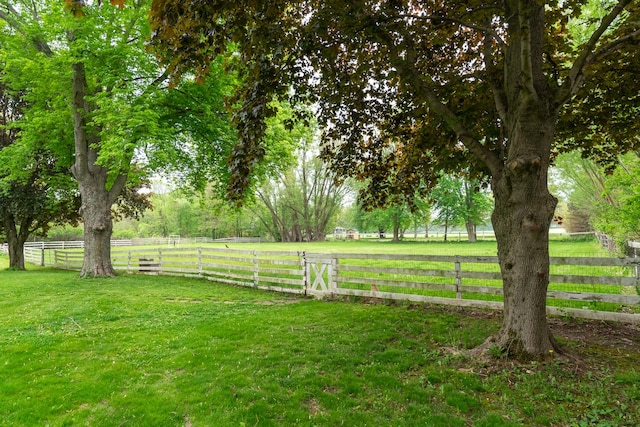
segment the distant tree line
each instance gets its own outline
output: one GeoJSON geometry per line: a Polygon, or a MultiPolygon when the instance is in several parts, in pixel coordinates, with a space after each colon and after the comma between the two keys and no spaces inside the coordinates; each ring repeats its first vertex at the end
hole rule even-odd
{"type": "Polygon", "coordinates": [[[636,152],[627,153],[618,157],[617,161],[607,168],[581,156],[580,151],[561,155],[556,161],[558,193],[562,195],[562,203],[559,210],[565,228],[570,232],[581,232],[596,231],[605,233],[616,240],[619,248],[623,250],[628,240],[640,240],[640,153],[636,152]]]}

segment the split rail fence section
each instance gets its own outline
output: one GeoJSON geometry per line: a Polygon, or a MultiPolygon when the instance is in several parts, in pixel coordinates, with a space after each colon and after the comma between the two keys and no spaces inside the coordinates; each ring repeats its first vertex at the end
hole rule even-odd
{"type": "MultiPolygon", "coordinates": [[[[257,251],[209,248],[157,248],[132,250],[112,249],[112,259],[115,270],[131,273],[174,275],[204,278],[218,282],[276,291],[322,297],[336,295],[365,297],[475,307],[503,308],[502,283],[497,257],[475,256],[391,255],[369,254],[331,254],[275,251],[257,251]]],[[[551,271],[547,302],[549,314],[595,319],[640,323],[640,258],[583,258],[551,257],[551,271]]],[[[80,269],[83,259],[82,250],[55,250],[54,255],[55,268],[80,269]]]]}

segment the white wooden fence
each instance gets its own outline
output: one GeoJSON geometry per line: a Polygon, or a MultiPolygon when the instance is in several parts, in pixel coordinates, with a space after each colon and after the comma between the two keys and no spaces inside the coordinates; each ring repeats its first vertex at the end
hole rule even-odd
{"type": "MultiPolygon", "coordinates": [[[[131,250],[115,249],[111,252],[114,269],[128,273],[175,275],[204,278],[219,282],[276,291],[324,297],[334,295],[366,297],[476,307],[502,308],[502,283],[497,257],[409,255],[332,254],[273,251],[256,251],[208,248],[156,248],[131,250]]],[[[549,314],[594,319],[640,323],[640,299],[639,258],[575,258],[551,257],[551,271],[547,305],[549,314]]],[[[80,270],[83,259],[82,251],[54,250],[55,267],[80,270]]]]}
{"type": "MultiPolygon", "coordinates": [[[[80,248],[84,248],[84,241],[39,241],[35,242],[25,242],[24,247],[34,249],[61,249],[80,248]]],[[[112,247],[132,246],[132,240],[128,239],[121,239],[119,240],[111,240],[110,242],[112,247]]]]}
{"type": "MultiPolygon", "coordinates": [[[[50,257],[50,250],[63,249],[84,248],[84,241],[52,241],[46,242],[41,241],[37,242],[25,242],[24,247],[24,255],[25,261],[41,266],[52,264],[50,257]]],[[[111,246],[114,247],[132,246],[132,240],[124,240],[111,240],[111,246]]],[[[4,253],[8,253],[8,248],[6,243],[0,249],[4,253]]]]}

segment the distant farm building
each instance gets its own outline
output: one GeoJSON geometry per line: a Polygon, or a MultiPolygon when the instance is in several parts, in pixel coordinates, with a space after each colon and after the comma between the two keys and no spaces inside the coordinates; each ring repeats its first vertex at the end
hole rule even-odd
{"type": "Polygon", "coordinates": [[[357,230],[350,229],[346,231],[346,239],[349,239],[356,240],[360,238],[360,234],[359,234],[358,230],[357,230]]]}
{"type": "Polygon", "coordinates": [[[356,240],[360,238],[360,234],[358,230],[352,229],[346,229],[342,227],[336,227],[333,233],[334,239],[339,240],[349,239],[350,240],[356,240]]]}

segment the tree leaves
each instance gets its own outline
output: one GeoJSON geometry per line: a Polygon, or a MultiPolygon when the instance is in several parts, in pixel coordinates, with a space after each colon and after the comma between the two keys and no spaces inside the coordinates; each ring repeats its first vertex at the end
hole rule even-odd
{"type": "MultiPolygon", "coordinates": [[[[494,159],[505,161],[509,142],[506,138],[505,108],[517,100],[501,98],[507,89],[517,93],[520,75],[504,75],[504,61],[508,14],[502,3],[490,1],[445,2],[428,9],[419,7],[410,2],[320,1],[315,2],[277,1],[261,4],[251,1],[184,2],[155,0],[151,16],[154,27],[153,44],[169,62],[177,76],[192,69],[196,72],[232,42],[238,51],[244,84],[234,99],[237,107],[235,118],[243,148],[235,151],[237,158],[230,163],[235,179],[231,193],[239,196],[248,181],[241,176],[251,172],[251,164],[262,155],[257,143],[264,135],[263,120],[272,114],[267,107],[273,96],[288,97],[295,101],[315,103],[327,143],[323,156],[336,158],[335,167],[347,175],[358,176],[362,170],[381,173],[370,178],[385,180],[383,169],[401,168],[393,173],[400,178],[394,191],[412,191],[423,185],[431,185],[438,170],[467,170],[475,177],[485,176],[498,166],[494,159]],[[371,153],[382,148],[398,152],[394,161],[371,153]],[[435,101],[446,115],[433,116],[435,101]],[[389,167],[375,168],[374,159],[389,167]]],[[[582,0],[548,6],[544,51],[533,51],[548,80],[536,80],[537,90],[560,85],[568,76],[567,64],[574,59],[577,51],[567,29],[581,16],[582,0]]],[[[623,25],[608,35],[607,41],[630,33],[636,7],[630,6],[623,25]]],[[[608,69],[632,70],[628,65],[608,63],[608,69]]],[[[613,146],[583,141],[589,147],[602,146],[611,153],[613,146]]],[[[576,115],[569,113],[560,122],[575,123],[576,115]]],[[[599,84],[604,93],[615,95],[616,91],[599,84]]],[[[599,93],[588,86],[584,93],[599,93]]],[[[561,145],[558,149],[569,149],[575,145],[561,145]]],[[[629,59],[639,56],[629,50],[629,59]]],[[[627,149],[632,145],[625,143],[618,148],[627,149]]],[[[581,128],[594,127],[585,121],[581,128]]],[[[632,96],[627,104],[638,103],[632,96]]],[[[625,86],[633,91],[635,83],[625,86]]]]}

